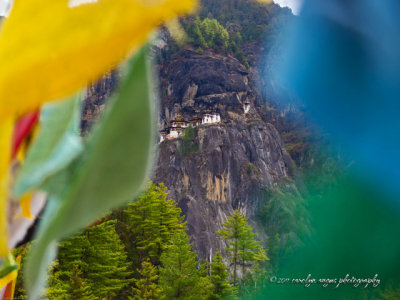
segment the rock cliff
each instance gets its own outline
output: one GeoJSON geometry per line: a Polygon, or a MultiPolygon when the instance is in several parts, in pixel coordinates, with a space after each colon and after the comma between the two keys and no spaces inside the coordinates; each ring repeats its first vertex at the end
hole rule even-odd
{"type": "MultiPolygon", "coordinates": [[[[205,124],[194,127],[192,136],[186,138],[185,129],[182,137],[163,141],[159,144],[157,161],[152,180],[156,182],[164,182],[168,189],[170,197],[176,200],[186,218],[189,231],[194,247],[200,254],[202,258],[207,258],[211,250],[225,247],[224,242],[217,236],[216,231],[221,229],[223,221],[237,209],[248,217],[252,225],[266,244],[268,239],[265,228],[257,221],[257,213],[261,205],[265,203],[265,195],[262,191],[269,188],[273,188],[284,182],[289,189],[298,194],[294,179],[296,172],[296,166],[281,140],[281,136],[286,137],[286,130],[291,126],[298,126],[285,118],[290,114],[298,116],[296,111],[287,112],[287,108],[276,105],[276,95],[259,88],[260,71],[257,67],[262,50],[260,44],[249,44],[248,49],[252,48],[253,55],[248,69],[235,58],[229,55],[216,53],[209,49],[200,54],[188,45],[157,66],[159,74],[160,107],[158,125],[159,130],[165,129],[178,114],[187,120],[200,115],[205,111],[212,110],[220,114],[222,120],[217,124],[205,124]],[[244,108],[245,103],[250,107],[246,114],[244,108]]],[[[110,74],[88,89],[88,95],[83,104],[82,129],[83,133],[87,132],[102,110],[117,81],[118,75],[110,74]]],[[[293,136],[297,144],[298,134],[293,136]]]]}
{"type": "MultiPolygon", "coordinates": [[[[168,32],[162,31],[160,42],[156,42],[151,50],[151,56],[161,58],[156,66],[159,76],[160,105],[158,123],[158,130],[164,130],[179,114],[185,121],[199,116],[207,110],[216,111],[221,117],[219,124],[202,124],[189,131],[185,129],[182,136],[178,138],[165,140],[159,144],[157,160],[152,180],[156,182],[164,182],[168,189],[170,197],[176,200],[186,218],[189,231],[194,247],[204,259],[208,258],[211,249],[222,248],[226,246],[216,233],[227,218],[236,209],[246,215],[263,241],[267,244],[268,240],[264,214],[264,223],[259,222],[258,211],[268,201],[268,194],[263,191],[277,187],[283,182],[286,188],[300,197],[294,180],[297,175],[296,166],[304,160],[305,144],[296,130],[303,130],[302,116],[298,109],[279,102],[281,96],[290,97],[292,95],[282,95],[280,85],[272,78],[267,76],[265,70],[274,66],[261,61],[262,54],[267,52],[278,60],[279,51],[264,48],[260,42],[252,41],[242,45],[249,64],[248,69],[234,57],[226,53],[217,53],[209,49],[199,51],[188,45],[182,47],[177,51],[170,51],[167,57],[163,54],[170,44],[168,32]],[[250,108],[245,113],[245,105],[250,108]],[[294,162],[285,148],[289,150],[294,162]]],[[[88,96],[84,103],[84,111],[82,119],[82,131],[86,132],[103,108],[105,99],[109,96],[114,87],[117,76],[111,73],[89,89],[88,96]]],[[[281,217],[267,215],[267,219],[275,220],[281,217]]],[[[290,235],[292,229],[288,228],[283,234],[290,235]]]]}
{"type": "Polygon", "coordinates": [[[275,186],[284,180],[291,182],[290,178],[294,171],[294,164],[282,144],[279,133],[271,123],[272,119],[266,112],[264,101],[256,86],[254,69],[248,70],[233,57],[206,51],[200,54],[192,49],[188,48],[174,55],[167,64],[159,66],[160,75],[161,104],[159,128],[165,127],[180,113],[186,120],[210,108],[221,114],[221,122],[217,124],[204,124],[196,127],[194,136],[191,140],[191,150],[187,154],[185,137],[163,141],[159,146],[159,155],[154,177],[154,182],[164,182],[168,189],[170,197],[176,200],[186,217],[190,234],[195,248],[204,257],[208,257],[211,248],[221,248],[225,246],[215,233],[234,209],[238,209],[252,220],[252,224],[257,228],[255,217],[260,204],[259,198],[261,189],[275,186]],[[250,110],[245,115],[244,102],[250,103],[250,110]]]}

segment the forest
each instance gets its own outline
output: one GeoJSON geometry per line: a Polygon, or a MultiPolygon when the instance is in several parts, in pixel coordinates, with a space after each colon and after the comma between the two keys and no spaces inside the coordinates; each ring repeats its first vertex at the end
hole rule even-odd
{"type": "MultiPolygon", "coordinates": [[[[267,254],[245,217],[237,211],[226,220],[222,229],[218,232],[219,236],[227,242],[228,247],[217,251],[210,261],[197,255],[193,250],[181,210],[173,199],[169,199],[164,185],[151,184],[138,200],[121,209],[114,211],[80,233],[62,241],[59,246],[58,257],[49,270],[48,287],[44,296],[50,299],[220,299],[237,299],[242,297],[256,286],[260,289],[265,281],[265,267],[268,260],[267,254]]],[[[19,272],[15,297],[22,299],[26,298],[23,282],[23,272],[19,272]]],[[[28,244],[14,250],[16,256],[22,256],[22,266],[31,246],[28,244]]]]}
{"type": "Polygon", "coordinates": [[[168,57],[188,45],[192,45],[200,54],[206,49],[211,49],[216,53],[233,55],[244,65],[249,69],[249,64],[244,50],[247,43],[252,42],[261,43],[268,49],[273,45],[276,40],[282,36],[282,29],[293,17],[289,9],[277,7],[277,5],[245,0],[225,0],[219,1],[201,0],[202,5],[197,15],[180,18],[180,22],[188,38],[182,43],[175,42],[174,39],[170,39],[168,51],[162,56],[168,57]]]}

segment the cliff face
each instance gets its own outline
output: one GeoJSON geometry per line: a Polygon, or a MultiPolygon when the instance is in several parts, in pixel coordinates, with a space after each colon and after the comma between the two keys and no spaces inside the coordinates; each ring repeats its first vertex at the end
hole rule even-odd
{"type": "Polygon", "coordinates": [[[243,119],[243,105],[246,100],[253,101],[252,92],[249,88],[248,83],[249,71],[233,57],[215,54],[211,51],[207,51],[203,54],[199,54],[188,47],[180,53],[174,55],[168,64],[160,66],[160,73],[161,77],[160,88],[161,107],[160,126],[164,127],[168,125],[170,120],[174,118],[177,113],[182,114],[184,118],[189,118],[196,114],[208,109],[213,109],[218,111],[221,115],[222,119],[227,120],[233,118],[243,119]]]}
{"type": "MultiPolygon", "coordinates": [[[[288,116],[299,117],[298,111],[277,104],[278,95],[273,91],[274,83],[271,78],[259,75],[265,73],[260,68],[260,57],[264,50],[259,43],[250,43],[244,47],[251,67],[248,69],[235,58],[229,55],[219,54],[209,50],[199,53],[189,46],[174,54],[157,66],[159,74],[160,105],[158,125],[159,130],[166,129],[179,113],[186,121],[199,116],[208,109],[220,113],[221,121],[217,124],[206,124],[200,125],[191,130],[191,135],[185,132],[181,137],[164,141],[159,144],[157,160],[152,180],[157,183],[164,182],[168,189],[169,197],[175,199],[186,217],[188,229],[195,249],[205,258],[209,256],[211,249],[222,248],[226,246],[216,233],[227,218],[236,209],[247,216],[263,241],[267,244],[266,230],[257,221],[257,212],[261,205],[265,205],[265,194],[261,192],[266,188],[273,188],[284,182],[287,188],[298,194],[293,178],[296,172],[295,164],[283,145],[281,136],[290,142],[298,147],[303,146],[298,141],[299,134],[288,131],[291,126],[298,127],[288,116]],[[250,109],[245,113],[245,103],[250,109]],[[260,78],[262,83],[263,89],[259,86],[260,78]]],[[[87,132],[103,108],[116,83],[118,74],[108,74],[98,83],[91,86],[85,99],[82,120],[82,132],[87,132]]],[[[155,46],[151,53],[156,57],[161,48],[155,46]]],[[[161,47],[168,47],[168,43],[164,42],[161,47]]]]}
{"type": "Polygon", "coordinates": [[[217,230],[221,229],[223,221],[237,209],[248,216],[253,218],[257,210],[260,188],[274,186],[281,180],[289,175],[290,158],[283,148],[278,134],[274,127],[261,121],[252,122],[236,120],[231,122],[215,125],[202,125],[198,129],[195,141],[198,145],[198,151],[190,153],[184,157],[181,148],[183,143],[178,139],[165,141],[160,144],[158,161],[154,182],[164,182],[168,188],[169,196],[177,201],[187,219],[189,231],[195,247],[204,257],[210,249],[223,248],[223,244],[216,234],[217,230]]]}
{"type": "MultiPolygon", "coordinates": [[[[226,246],[216,233],[227,218],[236,209],[247,216],[263,241],[267,243],[267,237],[264,229],[257,221],[256,215],[263,199],[265,205],[265,195],[260,192],[266,188],[273,188],[282,182],[296,194],[297,190],[292,179],[296,170],[295,164],[285,149],[281,139],[285,111],[274,104],[272,93],[266,93],[259,88],[260,71],[255,68],[246,69],[238,60],[228,55],[217,54],[207,49],[201,54],[188,47],[173,55],[168,61],[157,66],[159,73],[160,106],[158,127],[160,131],[169,126],[171,121],[179,114],[187,121],[207,110],[213,110],[220,114],[221,122],[217,124],[205,124],[196,126],[189,138],[185,132],[180,138],[166,140],[159,144],[157,160],[152,180],[157,183],[164,182],[168,189],[169,197],[175,199],[186,218],[189,231],[194,247],[200,254],[202,258],[208,257],[212,249],[222,248],[226,246]],[[246,114],[243,108],[246,102],[250,108],[246,114]]],[[[98,83],[91,86],[83,105],[82,128],[83,133],[87,132],[105,106],[105,102],[114,89],[118,74],[108,74],[98,83]]],[[[259,53],[263,52],[258,44],[247,46],[255,53],[250,61],[252,66],[258,66],[259,53]]]]}
{"type": "Polygon", "coordinates": [[[100,81],[91,85],[87,89],[87,95],[83,102],[82,114],[81,121],[81,130],[83,134],[87,133],[90,129],[93,124],[98,118],[101,112],[103,111],[107,101],[111,95],[116,86],[118,76],[116,72],[105,74],[100,81]]]}
{"type": "MultiPolygon", "coordinates": [[[[254,217],[259,206],[260,190],[265,187],[273,187],[283,180],[291,178],[294,164],[282,144],[279,133],[269,121],[269,117],[255,83],[255,73],[252,69],[248,70],[234,58],[209,52],[199,54],[189,48],[172,57],[168,63],[160,66],[160,75],[161,102],[159,128],[166,127],[177,114],[181,114],[186,120],[207,109],[216,110],[221,116],[220,124],[201,125],[196,128],[193,140],[189,141],[191,146],[191,151],[186,151],[187,143],[183,138],[162,141],[159,146],[159,155],[154,177],[154,182],[164,182],[168,189],[170,197],[177,201],[187,219],[189,231],[195,248],[203,257],[207,257],[211,248],[221,248],[225,246],[215,233],[234,209],[238,209],[252,220],[253,226],[258,227],[254,217]],[[250,103],[250,111],[245,115],[244,102],[250,103]]],[[[294,188],[294,183],[288,183],[294,188]]]]}

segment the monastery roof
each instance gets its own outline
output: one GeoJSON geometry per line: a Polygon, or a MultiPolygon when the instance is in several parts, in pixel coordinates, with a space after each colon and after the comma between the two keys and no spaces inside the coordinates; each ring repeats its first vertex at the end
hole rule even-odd
{"type": "Polygon", "coordinates": [[[220,114],[218,112],[211,110],[206,110],[202,112],[202,115],[207,114],[220,114]]]}
{"type": "Polygon", "coordinates": [[[183,119],[182,115],[178,114],[177,114],[174,120],[171,120],[171,122],[187,122],[183,119]]]}

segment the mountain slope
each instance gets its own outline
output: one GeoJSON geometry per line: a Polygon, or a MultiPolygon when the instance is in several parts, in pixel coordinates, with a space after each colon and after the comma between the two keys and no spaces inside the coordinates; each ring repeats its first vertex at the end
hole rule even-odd
{"type": "MultiPolygon", "coordinates": [[[[159,66],[161,75],[160,86],[161,91],[160,130],[166,127],[178,114],[188,120],[207,110],[213,110],[221,114],[221,122],[217,124],[204,124],[194,128],[194,133],[189,142],[193,150],[187,154],[185,137],[160,142],[158,161],[154,177],[154,182],[164,182],[171,197],[177,201],[187,219],[189,229],[195,249],[204,257],[208,257],[211,249],[223,248],[224,244],[215,233],[226,219],[236,208],[253,220],[253,225],[257,227],[255,217],[260,204],[262,189],[275,187],[284,181],[294,189],[295,185],[290,178],[295,172],[294,164],[282,144],[279,133],[272,124],[268,122],[269,117],[259,92],[256,88],[256,82],[252,71],[247,69],[233,56],[218,54],[210,50],[200,54],[189,47],[172,56],[168,63],[159,66]],[[250,107],[249,113],[245,113],[244,107],[246,102],[250,107]]],[[[260,227],[259,234],[265,234],[260,227]]]]}

